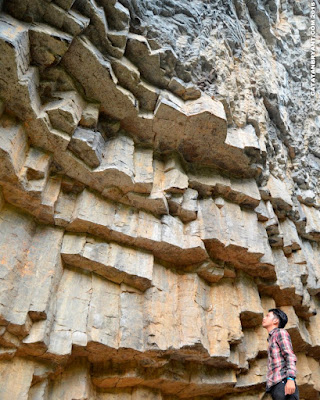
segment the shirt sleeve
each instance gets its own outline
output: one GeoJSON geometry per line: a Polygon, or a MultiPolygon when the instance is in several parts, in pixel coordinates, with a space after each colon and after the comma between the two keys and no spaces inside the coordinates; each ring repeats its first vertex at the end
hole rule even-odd
{"type": "Polygon", "coordinates": [[[277,341],[282,355],[286,361],[287,367],[287,377],[291,376],[292,377],[296,377],[296,363],[297,359],[293,351],[291,339],[289,334],[286,330],[282,329],[280,329],[278,334],[277,341]]]}

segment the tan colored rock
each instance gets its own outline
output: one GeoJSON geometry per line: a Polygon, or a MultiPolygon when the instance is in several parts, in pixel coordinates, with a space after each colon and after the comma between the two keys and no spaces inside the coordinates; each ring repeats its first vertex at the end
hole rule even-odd
{"type": "Polygon", "coordinates": [[[226,143],[233,147],[237,147],[241,149],[250,149],[259,153],[260,151],[260,144],[254,128],[253,126],[249,124],[242,129],[229,129],[227,134],[226,143]]]}
{"type": "Polygon", "coordinates": [[[92,396],[94,392],[92,386],[87,363],[84,361],[80,361],[67,369],[62,376],[55,380],[50,390],[49,400],[57,399],[66,400],[70,399],[79,400],[89,400],[92,396]]]}
{"type": "Polygon", "coordinates": [[[0,146],[1,166],[0,179],[2,180],[15,182],[17,181],[17,177],[25,161],[28,149],[27,138],[22,126],[18,125],[12,120],[8,118],[2,117],[0,124],[0,146]]]}
{"type": "Polygon", "coordinates": [[[189,347],[198,346],[207,349],[211,355],[213,353],[209,349],[210,332],[205,327],[207,323],[205,310],[209,307],[206,288],[206,285],[201,281],[197,275],[193,274],[186,274],[180,277],[179,276],[178,287],[178,305],[179,324],[181,347],[189,347]]]}
{"type": "Polygon", "coordinates": [[[164,191],[174,193],[180,193],[181,191],[185,191],[188,187],[188,178],[184,171],[178,158],[173,157],[166,160],[164,167],[164,180],[163,187],[164,191]]]}
{"type": "Polygon", "coordinates": [[[97,127],[99,115],[99,111],[100,105],[97,103],[88,103],[83,110],[80,122],[79,123],[82,127],[94,129],[97,127]]]}
{"type": "Polygon", "coordinates": [[[245,369],[248,370],[250,366],[249,362],[255,359],[258,355],[267,354],[267,339],[268,335],[266,330],[260,326],[254,329],[243,329],[243,337],[240,344],[238,346],[239,351],[240,355],[240,366],[245,369]]]}
{"type": "Polygon", "coordinates": [[[166,88],[169,83],[169,79],[166,75],[164,70],[160,68],[160,55],[159,51],[152,51],[148,43],[147,39],[142,36],[130,33],[128,36],[126,51],[126,56],[138,67],[141,74],[146,80],[152,83],[161,88],[166,88]],[[158,73],[154,74],[155,69],[158,73]]]}
{"type": "Polygon", "coordinates": [[[211,283],[215,283],[217,282],[225,276],[225,269],[223,263],[217,264],[219,263],[216,263],[211,260],[207,261],[206,261],[200,265],[197,269],[197,274],[202,278],[207,281],[211,283]]]}
{"type": "Polygon", "coordinates": [[[209,341],[210,354],[226,359],[230,356],[230,344],[239,342],[243,335],[241,328],[238,296],[234,296],[235,289],[231,280],[224,280],[219,282],[211,288],[210,293],[209,305],[211,306],[206,316],[207,324],[207,329],[209,341]]]}
{"type": "Polygon", "coordinates": [[[291,199],[291,195],[286,186],[285,182],[284,182],[277,178],[272,175],[270,175],[267,185],[267,189],[269,190],[271,198],[271,203],[275,206],[273,207],[278,207],[280,209],[289,210],[291,209],[293,204],[291,199]]]}
{"type": "Polygon", "coordinates": [[[75,92],[68,92],[56,93],[54,96],[61,99],[50,103],[45,107],[45,111],[46,111],[48,115],[53,128],[60,130],[67,133],[67,134],[72,135],[79,122],[80,121],[84,105],[83,99],[75,92]]]}
{"type": "Polygon", "coordinates": [[[287,218],[287,219],[281,222],[280,223],[281,230],[283,234],[283,242],[284,252],[286,255],[291,253],[293,251],[302,249],[301,248],[300,241],[295,225],[292,221],[287,218]]]}
{"type": "Polygon", "coordinates": [[[303,236],[309,239],[314,240],[319,240],[320,224],[320,210],[316,209],[317,208],[307,206],[301,203],[301,207],[306,218],[306,224],[305,229],[303,233],[303,236]]]}
{"type": "Polygon", "coordinates": [[[198,190],[201,195],[209,195],[220,196],[235,203],[254,208],[258,206],[261,197],[256,183],[254,179],[242,179],[240,180],[230,179],[224,176],[217,174],[216,172],[204,169],[200,169],[197,173],[190,174],[190,186],[198,190]]]}
{"type": "Polygon", "coordinates": [[[51,157],[47,154],[43,152],[36,148],[31,147],[29,150],[24,166],[25,172],[23,170],[21,173],[25,173],[28,180],[29,181],[42,179],[46,177],[48,173],[50,161],[51,161],[51,157]]]}
{"type": "Polygon", "coordinates": [[[153,256],[151,254],[130,248],[121,246],[115,243],[106,243],[82,236],[68,234],[65,235],[61,251],[62,257],[67,264],[86,269],[94,272],[116,283],[124,282],[141,290],[145,290],[151,286],[153,263],[153,256]]]}
{"type": "Polygon", "coordinates": [[[93,168],[97,167],[100,165],[102,157],[102,153],[104,149],[104,141],[100,132],[79,128],[77,128],[73,135],[68,147],[71,151],[79,157],[84,163],[93,168]]]}
{"type": "Polygon", "coordinates": [[[61,177],[58,176],[54,176],[49,178],[43,191],[41,197],[41,201],[38,214],[39,218],[44,219],[42,220],[50,221],[50,223],[53,223],[54,219],[55,206],[58,201],[60,193],[61,187],[61,177]]]}
{"type": "Polygon", "coordinates": [[[134,172],[135,192],[144,193],[150,193],[152,188],[153,182],[153,153],[152,149],[148,148],[139,147],[135,147],[134,156],[134,172]]]}
{"type": "Polygon", "coordinates": [[[280,308],[287,314],[288,318],[288,322],[286,328],[290,334],[293,346],[295,352],[304,352],[308,348],[309,348],[312,342],[311,338],[307,329],[305,321],[299,319],[294,310],[292,306],[288,306],[280,308]]]}
{"type": "Polygon", "coordinates": [[[121,290],[120,298],[121,306],[121,313],[119,331],[119,347],[131,348],[140,351],[144,351],[145,347],[144,339],[144,335],[142,335],[144,322],[143,319],[143,299],[138,291],[125,285],[122,285],[121,290]],[[136,311],[132,314],[132,308],[136,311]]]}
{"type": "MultiPolygon", "coordinates": [[[[120,305],[120,290],[119,286],[100,277],[94,274],[92,276],[92,295],[89,308],[87,328],[88,342],[99,343],[113,348],[117,348],[119,341],[119,329],[120,317],[119,313],[120,305]]],[[[85,345],[82,341],[79,345],[85,345]]]]}
{"type": "Polygon", "coordinates": [[[134,142],[130,137],[120,132],[116,137],[112,138],[106,142],[102,154],[102,160],[100,166],[95,171],[97,176],[103,176],[104,179],[108,178],[109,186],[113,185],[124,189],[132,187],[134,172],[134,162],[133,158],[134,152],[134,142]]]}
{"type": "Polygon", "coordinates": [[[176,334],[179,329],[178,306],[178,282],[179,276],[155,263],[153,273],[153,286],[146,291],[145,316],[146,341],[148,348],[153,349],[165,350],[171,347],[178,350],[180,343],[180,334],[176,334]]]}
{"type": "Polygon", "coordinates": [[[62,356],[71,354],[72,344],[79,344],[79,335],[82,339],[82,345],[87,345],[87,322],[89,306],[92,293],[92,284],[90,274],[84,272],[80,273],[65,269],[57,292],[56,307],[54,321],[50,335],[50,340],[48,350],[51,353],[62,356]],[[79,289],[74,293],[74,287],[79,289]]]}
{"type": "Polygon", "coordinates": [[[307,19],[303,4],[294,3],[294,17],[289,8],[248,6],[244,4],[240,16],[269,20],[265,28],[248,32],[245,22],[239,31],[237,19],[218,28],[219,34],[228,38],[230,48],[216,37],[213,15],[224,18],[223,4],[216,9],[206,4],[203,32],[198,36],[199,21],[191,17],[203,11],[205,6],[175,2],[175,6],[158,7],[153,0],[147,2],[64,0],[0,0],[0,159],[0,397],[21,400],[118,400],[239,399],[246,400],[263,399],[267,353],[267,332],[260,326],[262,314],[276,306],[285,309],[289,317],[288,326],[298,358],[300,396],[302,400],[319,398],[319,326],[320,258],[317,178],[319,149],[315,136],[318,121],[305,118],[306,141],[302,141],[299,101],[304,102],[304,95],[288,103],[299,76],[305,77],[305,63],[299,59],[305,47],[307,19]],[[282,54],[270,59],[275,25],[278,44],[290,53],[293,41],[299,75],[288,67],[282,54]],[[235,31],[240,43],[229,42],[235,31]]]}
{"type": "Polygon", "coordinates": [[[3,400],[28,400],[28,394],[32,381],[34,369],[34,363],[29,361],[24,360],[19,358],[16,358],[10,362],[6,361],[0,361],[0,377],[2,383],[0,387],[0,395],[3,400]]]}
{"type": "Polygon", "coordinates": [[[259,293],[253,279],[247,275],[243,273],[239,273],[236,282],[236,288],[238,293],[241,323],[243,328],[248,328],[256,326],[262,324],[263,311],[262,306],[261,308],[259,293]]]}
{"type": "Polygon", "coordinates": [[[71,45],[69,50],[63,59],[63,66],[78,79],[80,83],[86,85],[86,92],[87,96],[101,102],[100,112],[106,111],[109,116],[117,119],[121,119],[135,112],[135,98],[131,93],[117,84],[117,80],[108,61],[104,59],[101,53],[92,45],[88,39],[82,38],[76,38],[71,45]],[[105,82],[105,90],[100,92],[100,82],[105,82]],[[84,56],[86,60],[86,65],[81,62],[84,56]],[[91,74],[94,69],[95,74],[91,74]],[[90,69],[87,65],[91,65],[90,69]],[[109,99],[113,99],[111,103],[109,99]]]}
{"type": "Polygon", "coordinates": [[[146,213],[141,212],[137,213],[134,209],[120,205],[115,205],[85,190],[78,198],[71,222],[68,227],[68,230],[78,232],[86,232],[100,235],[108,240],[116,240],[129,245],[135,245],[152,251],[155,256],[180,264],[185,263],[191,264],[202,261],[207,258],[206,252],[203,244],[198,236],[187,234],[181,221],[176,218],[169,216],[165,216],[160,220],[146,213]],[[145,230],[146,225],[150,226],[145,230]]]}
{"type": "Polygon", "coordinates": [[[3,190],[1,186],[0,187],[0,213],[3,207],[4,207],[5,201],[3,195],[3,190]]]}
{"type": "MultiPolygon", "coordinates": [[[[1,267],[1,289],[0,302],[1,300],[0,317],[1,325],[7,325],[10,321],[21,317],[13,311],[13,303],[19,289],[19,283],[23,283],[23,277],[28,268],[25,257],[31,243],[33,232],[35,227],[32,220],[7,208],[2,208],[0,223],[1,227],[0,231],[1,267]]],[[[25,336],[30,328],[30,318],[26,315],[22,315],[22,321],[19,321],[18,324],[12,326],[11,333],[25,336]]],[[[26,287],[26,291],[30,290],[30,296],[32,292],[30,288],[26,287]]]]}
{"type": "Polygon", "coordinates": [[[71,193],[72,194],[66,194],[68,193],[61,192],[55,205],[54,216],[54,220],[56,225],[60,226],[65,227],[68,225],[71,220],[74,208],[75,208],[76,200],[76,195],[71,193]]]}
{"type": "Polygon", "coordinates": [[[39,400],[46,400],[48,397],[48,383],[47,381],[44,381],[37,383],[30,387],[28,400],[30,399],[39,400]]]}
{"type": "Polygon", "coordinates": [[[248,264],[256,264],[266,251],[263,247],[268,247],[265,237],[259,227],[256,214],[253,212],[241,210],[239,206],[229,202],[225,202],[223,207],[219,208],[212,199],[204,199],[199,202],[198,218],[200,223],[200,234],[211,256],[226,261],[232,261],[235,265],[243,263],[248,264]]]}
{"type": "Polygon", "coordinates": [[[168,87],[170,91],[171,91],[175,94],[180,97],[185,101],[190,100],[198,99],[201,95],[201,91],[191,84],[185,84],[181,79],[174,77],[170,80],[170,82],[168,87]]]}
{"type": "Polygon", "coordinates": [[[255,360],[253,364],[251,366],[248,373],[240,374],[237,379],[236,389],[237,388],[251,388],[251,389],[255,386],[259,387],[260,386],[266,382],[267,358],[262,358],[264,359],[259,359],[255,360]]]}
{"type": "Polygon", "coordinates": [[[24,262],[24,266],[21,272],[21,277],[18,288],[18,292],[12,302],[12,315],[8,329],[13,333],[19,334],[19,327],[28,324],[29,316],[34,320],[45,319],[47,314],[51,294],[62,276],[62,267],[60,259],[60,248],[63,234],[61,230],[48,227],[39,227],[36,231],[26,258],[24,262]]]}

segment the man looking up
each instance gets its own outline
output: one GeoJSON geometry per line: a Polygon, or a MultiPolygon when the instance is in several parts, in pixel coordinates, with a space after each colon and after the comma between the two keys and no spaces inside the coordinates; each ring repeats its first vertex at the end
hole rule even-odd
{"type": "Polygon", "coordinates": [[[281,309],[270,309],[268,313],[263,319],[262,326],[269,332],[268,341],[268,359],[267,382],[266,392],[270,392],[273,400],[299,400],[299,390],[295,383],[296,373],[296,361],[297,359],[293,351],[290,335],[284,328],[288,320],[287,316],[281,309]]]}

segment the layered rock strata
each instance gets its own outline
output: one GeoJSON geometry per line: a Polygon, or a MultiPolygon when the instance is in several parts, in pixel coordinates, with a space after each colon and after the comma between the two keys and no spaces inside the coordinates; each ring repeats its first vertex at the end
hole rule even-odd
{"type": "Polygon", "coordinates": [[[263,315],[269,308],[280,307],[289,315],[288,327],[298,359],[298,381],[302,400],[319,400],[320,385],[320,228],[318,127],[320,118],[316,98],[309,102],[305,131],[295,136],[306,108],[299,109],[302,99],[307,96],[306,78],[308,45],[308,3],[282,1],[269,3],[244,1],[210,4],[205,2],[105,0],[1,0],[0,5],[0,382],[1,400],[163,400],[194,399],[257,400],[264,396],[268,334],[260,327],[263,315]],[[289,55],[303,76],[301,88],[288,65],[289,55]]]}

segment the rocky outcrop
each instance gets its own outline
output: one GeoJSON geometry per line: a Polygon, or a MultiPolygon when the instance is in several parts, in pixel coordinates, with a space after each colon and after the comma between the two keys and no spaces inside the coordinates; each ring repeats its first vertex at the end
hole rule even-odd
{"type": "Polygon", "coordinates": [[[264,393],[268,336],[261,326],[263,314],[277,305],[289,315],[288,327],[298,359],[298,381],[302,400],[319,399],[320,355],[319,315],[320,269],[319,155],[315,133],[319,120],[316,101],[306,112],[307,94],[308,3],[298,2],[217,1],[215,5],[203,2],[106,0],[0,0],[0,382],[0,398],[6,400],[94,400],[262,399],[264,393]],[[307,130],[301,130],[303,119],[307,130]]]}

